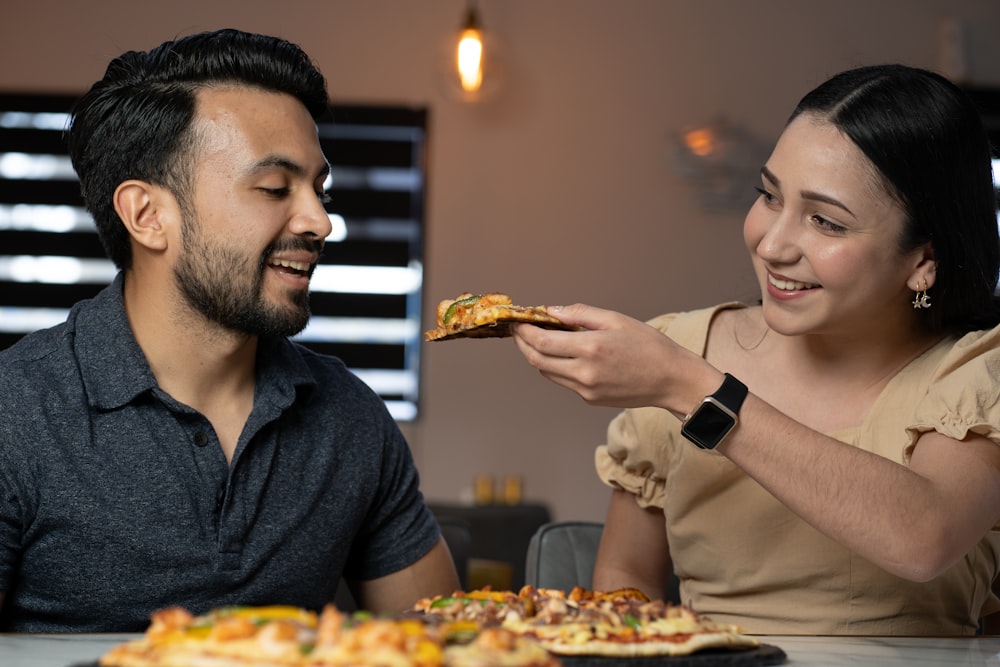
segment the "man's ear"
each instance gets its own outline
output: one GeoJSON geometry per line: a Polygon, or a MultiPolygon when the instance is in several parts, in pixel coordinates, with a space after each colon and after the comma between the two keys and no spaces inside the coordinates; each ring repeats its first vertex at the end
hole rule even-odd
{"type": "Polygon", "coordinates": [[[166,207],[165,192],[162,188],[141,180],[129,180],[123,182],[116,188],[113,199],[115,210],[129,234],[134,241],[151,250],[163,251],[168,247],[168,232],[170,216],[166,207]]]}

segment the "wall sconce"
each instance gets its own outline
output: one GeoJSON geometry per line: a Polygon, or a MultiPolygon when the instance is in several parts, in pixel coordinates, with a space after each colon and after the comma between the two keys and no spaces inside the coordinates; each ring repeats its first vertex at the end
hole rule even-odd
{"type": "Polygon", "coordinates": [[[447,92],[451,97],[464,102],[479,102],[493,96],[501,83],[501,63],[498,44],[492,36],[484,30],[475,0],[469,0],[458,32],[447,41],[441,61],[440,68],[447,92]]]}
{"type": "Polygon", "coordinates": [[[753,186],[759,181],[759,170],[767,156],[765,144],[740,127],[735,126],[723,119],[710,124],[682,129],[672,136],[669,156],[671,165],[679,175],[694,186],[701,205],[708,210],[735,210],[748,208],[754,197],[753,186]]]}

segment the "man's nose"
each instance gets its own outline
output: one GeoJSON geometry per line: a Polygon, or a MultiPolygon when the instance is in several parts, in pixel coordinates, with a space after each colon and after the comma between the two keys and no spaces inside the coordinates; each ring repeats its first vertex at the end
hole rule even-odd
{"type": "Polygon", "coordinates": [[[298,235],[307,235],[322,239],[328,238],[333,229],[329,214],[318,197],[306,197],[307,201],[301,203],[294,212],[290,224],[291,231],[298,235]]]}

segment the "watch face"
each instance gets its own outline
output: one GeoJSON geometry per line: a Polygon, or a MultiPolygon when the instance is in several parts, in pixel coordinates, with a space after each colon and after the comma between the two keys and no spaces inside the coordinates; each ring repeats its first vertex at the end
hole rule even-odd
{"type": "Polygon", "coordinates": [[[701,448],[713,449],[735,425],[736,419],[733,414],[708,398],[682,427],[682,434],[701,448]]]}

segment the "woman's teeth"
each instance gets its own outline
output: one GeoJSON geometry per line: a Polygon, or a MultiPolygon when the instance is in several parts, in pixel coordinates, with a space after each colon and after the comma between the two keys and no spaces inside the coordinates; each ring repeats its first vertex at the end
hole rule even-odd
{"type": "Polygon", "coordinates": [[[818,287],[818,285],[777,278],[773,276],[768,276],[768,280],[772,286],[780,290],[785,291],[806,290],[818,287]]]}

